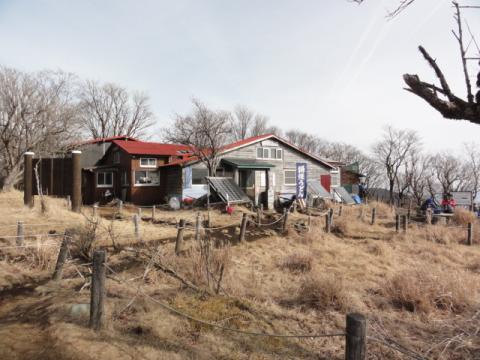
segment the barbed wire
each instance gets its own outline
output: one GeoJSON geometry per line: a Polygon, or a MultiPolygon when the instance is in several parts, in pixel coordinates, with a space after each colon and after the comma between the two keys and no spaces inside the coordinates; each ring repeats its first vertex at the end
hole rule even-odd
{"type": "Polygon", "coordinates": [[[416,352],[401,345],[395,341],[391,339],[383,340],[378,338],[367,336],[367,340],[370,340],[381,344],[391,349],[401,353],[407,356],[412,359],[419,360],[429,360],[428,358],[416,352]]]}
{"type": "MultiPolygon", "coordinates": [[[[139,293],[159,305],[163,308],[179,316],[200,324],[226,331],[238,333],[245,335],[266,337],[285,338],[310,338],[333,337],[342,337],[346,336],[345,332],[320,334],[280,334],[256,332],[247,331],[224,326],[194,317],[160,301],[151,296],[140,287],[139,289],[139,293]]],[[[129,285],[126,280],[121,277],[118,273],[105,263],[103,264],[105,268],[117,277],[117,281],[120,281],[126,285],[129,285]]]]}

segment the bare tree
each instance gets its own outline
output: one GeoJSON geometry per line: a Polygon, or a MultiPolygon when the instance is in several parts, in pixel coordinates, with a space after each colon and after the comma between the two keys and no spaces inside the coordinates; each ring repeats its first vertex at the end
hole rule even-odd
{"type": "Polygon", "coordinates": [[[468,187],[471,189],[473,199],[477,199],[476,198],[480,191],[480,150],[479,146],[475,143],[465,144],[465,152],[467,160],[467,164],[466,165],[468,173],[469,183],[468,187]]]}
{"type": "Polygon", "coordinates": [[[376,160],[383,166],[388,183],[390,203],[393,201],[395,183],[399,175],[400,171],[404,165],[408,154],[412,151],[420,146],[419,136],[414,131],[394,129],[393,127],[387,127],[381,140],[374,145],[373,150],[376,160]]]}
{"type": "MultiPolygon", "coordinates": [[[[424,47],[419,46],[419,50],[425,59],[432,68],[441,86],[421,81],[418,75],[405,74],[403,77],[405,82],[408,86],[407,90],[413,93],[426,101],[444,117],[448,119],[461,120],[467,120],[473,123],[480,125],[480,90],[474,95],[471,82],[468,65],[468,60],[480,60],[480,49],[467,23],[467,29],[469,33],[468,45],[465,45],[464,24],[460,9],[468,6],[460,6],[455,0],[453,4],[455,8],[455,19],[457,23],[457,31],[452,31],[458,43],[460,52],[460,56],[464,77],[464,82],[467,95],[466,100],[454,94],[437,62],[427,51],[424,47]],[[471,43],[475,44],[478,52],[478,57],[471,57],[467,55],[468,48],[471,43]]],[[[480,89],[480,70],[477,76],[476,86],[480,89]]]]}
{"type": "Polygon", "coordinates": [[[235,107],[231,120],[232,140],[234,141],[243,140],[251,136],[251,130],[254,120],[254,112],[244,106],[239,105],[235,107]]]}
{"type": "Polygon", "coordinates": [[[230,122],[230,114],[225,111],[215,111],[210,109],[198,100],[192,100],[193,106],[193,110],[191,114],[183,116],[179,115],[176,116],[173,126],[164,130],[164,136],[167,141],[184,144],[189,146],[194,156],[196,156],[207,166],[210,176],[214,176],[220,160],[219,156],[228,141],[231,134],[230,122]]]}
{"type": "Polygon", "coordinates": [[[153,125],[153,114],[150,109],[149,99],[145,94],[139,93],[130,94],[126,89],[114,84],[109,83],[101,85],[93,81],[87,81],[81,86],[80,95],[80,106],[82,113],[81,126],[86,133],[93,138],[102,138],[121,135],[136,137],[141,137],[149,127],[153,125]]]}
{"type": "Polygon", "coordinates": [[[409,153],[407,161],[407,167],[409,175],[409,184],[410,192],[413,197],[418,205],[422,205],[421,204],[427,192],[428,188],[428,183],[430,167],[430,158],[416,151],[409,153]]]}
{"type": "Polygon", "coordinates": [[[77,120],[78,109],[72,99],[72,75],[59,72],[24,73],[10,68],[2,67],[0,71],[0,186],[2,190],[12,189],[20,180],[23,168],[23,154],[27,151],[33,151],[40,155],[44,155],[62,151],[62,147],[71,140],[77,120]]]}
{"type": "Polygon", "coordinates": [[[447,152],[442,152],[432,157],[432,162],[433,170],[436,180],[440,186],[443,193],[447,193],[453,191],[463,190],[466,184],[467,176],[464,165],[461,159],[447,152]]]}

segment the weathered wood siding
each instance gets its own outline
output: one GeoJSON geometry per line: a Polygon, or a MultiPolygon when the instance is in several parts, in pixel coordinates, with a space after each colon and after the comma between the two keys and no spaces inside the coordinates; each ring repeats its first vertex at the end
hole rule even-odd
{"type": "MultiPolygon", "coordinates": [[[[273,186],[275,193],[292,193],[296,191],[295,186],[284,185],[284,170],[295,170],[297,163],[307,163],[307,176],[308,180],[320,180],[320,176],[330,174],[330,168],[327,167],[307,156],[301,152],[291,148],[273,139],[263,141],[230,151],[222,155],[222,158],[243,159],[256,159],[264,163],[275,165],[270,171],[275,174],[275,185],[273,186]],[[257,147],[276,147],[282,149],[282,159],[257,159],[257,147]]],[[[262,171],[257,171],[255,175],[255,184],[259,185],[262,171]]],[[[195,168],[206,167],[200,162],[191,166],[195,168]]],[[[259,190],[264,192],[264,186],[259,190]]]]}

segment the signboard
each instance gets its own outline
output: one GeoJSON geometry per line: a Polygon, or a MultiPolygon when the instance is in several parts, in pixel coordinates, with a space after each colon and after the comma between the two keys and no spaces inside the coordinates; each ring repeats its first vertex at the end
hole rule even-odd
{"type": "Polygon", "coordinates": [[[296,195],[297,199],[306,199],[307,195],[307,164],[305,163],[297,163],[296,166],[296,195]]]}

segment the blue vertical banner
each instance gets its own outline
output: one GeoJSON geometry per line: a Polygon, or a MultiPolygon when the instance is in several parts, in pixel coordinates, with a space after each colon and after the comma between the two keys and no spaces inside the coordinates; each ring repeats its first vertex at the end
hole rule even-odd
{"type": "Polygon", "coordinates": [[[296,166],[296,195],[297,199],[306,199],[307,195],[307,164],[305,163],[297,163],[296,166]]]}

